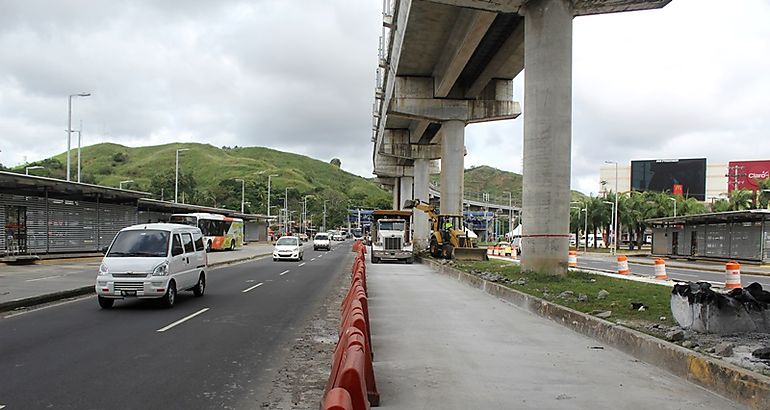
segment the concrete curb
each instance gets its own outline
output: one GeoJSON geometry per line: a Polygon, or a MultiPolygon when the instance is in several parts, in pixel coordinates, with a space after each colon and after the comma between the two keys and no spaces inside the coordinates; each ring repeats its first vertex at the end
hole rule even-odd
{"type": "Polygon", "coordinates": [[[55,292],[26,298],[18,299],[0,303],[0,313],[9,311],[23,307],[29,307],[59,300],[88,294],[95,293],[94,284],[90,285],[68,290],[55,292]]]}
{"type": "Polygon", "coordinates": [[[757,410],[765,409],[770,400],[770,377],[744,369],[718,359],[706,356],[674,344],[616,324],[547,301],[516,290],[474,276],[449,266],[418,258],[421,263],[428,264],[436,271],[514,305],[556,322],[586,336],[596,339],[648,363],[668,371],[675,375],[697,384],[713,392],[757,410]]]}
{"type": "MultiPolygon", "coordinates": [[[[30,307],[63,299],[95,293],[95,289],[93,284],[90,285],[68,290],[54,292],[46,294],[8,301],[0,303],[0,313],[9,311],[23,307],[30,307]]],[[[212,263],[208,265],[209,268],[222,266],[251,260],[270,255],[273,253],[271,252],[236,259],[212,263]]]]}

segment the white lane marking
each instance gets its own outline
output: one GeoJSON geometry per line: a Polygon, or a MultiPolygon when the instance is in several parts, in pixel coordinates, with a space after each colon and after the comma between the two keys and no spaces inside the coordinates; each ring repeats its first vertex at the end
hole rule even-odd
{"type": "Polygon", "coordinates": [[[279,275],[282,276],[291,271],[287,270],[285,271],[280,273],[279,275]]]}
{"type": "MultiPolygon", "coordinates": [[[[25,282],[30,282],[35,281],[44,280],[48,279],[61,277],[61,275],[56,275],[52,276],[44,277],[40,278],[32,279],[25,280],[25,282]]],[[[0,409],[2,409],[1,407],[0,409]]]]}
{"type": "Polygon", "coordinates": [[[246,293],[254,289],[263,285],[264,283],[261,282],[257,284],[246,289],[242,290],[242,293],[246,293]]]}
{"type": "Polygon", "coordinates": [[[316,260],[316,258],[313,258],[312,257],[311,262],[316,260]]]}
{"type": "Polygon", "coordinates": [[[323,254],[322,254],[317,257],[319,258],[323,257],[323,254]]]}
{"type": "Polygon", "coordinates": [[[7,405],[0,405],[0,410],[4,409],[6,406],[7,405]]]}
{"type": "Polygon", "coordinates": [[[157,332],[164,332],[201,314],[209,310],[211,308],[204,308],[196,312],[166,326],[162,328],[157,330],[157,332]]]}
{"type": "Polygon", "coordinates": [[[298,267],[301,267],[305,265],[307,263],[302,262],[304,263],[299,264],[298,267]]]}

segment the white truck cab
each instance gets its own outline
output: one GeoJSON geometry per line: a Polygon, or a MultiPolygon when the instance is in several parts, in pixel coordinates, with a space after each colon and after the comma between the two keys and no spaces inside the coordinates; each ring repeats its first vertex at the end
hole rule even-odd
{"type": "Polygon", "coordinates": [[[100,307],[107,309],[112,307],[116,299],[134,298],[145,299],[160,299],[165,307],[172,307],[175,303],[177,292],[183,290],[192,290],[195,296],[203,296],[206,285],[207,256],[200,228],[183,225],[156,223],[136,225],[122,229],[116,236],[106,252],[96,278],[95,289],[100,307]]]}

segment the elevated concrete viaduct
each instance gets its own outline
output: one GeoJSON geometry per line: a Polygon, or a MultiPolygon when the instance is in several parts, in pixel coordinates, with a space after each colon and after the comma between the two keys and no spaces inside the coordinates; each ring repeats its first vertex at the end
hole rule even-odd
{"type": "MultiPolygon", "coordinates": [[[[661,8],[671,0],[385,0],[385,6],[375,98],[372,142],[374,175],[394,180],[394,207],[402,206],[398,199],[427,196],[428,164],[430,160],[441,160],[441,212],[459,214],[462,210],[465,125],[469,123],[513,119],[522,113],[519,103],[512,100],[512,81],[525,67],[524,120],[523,239],[526,252],[521,256],[524,271],[566,272],[569,237],[569,208],[570,192],[572,21],[575,16],[661,8]]],[[[428,234],[422,230],[427,224],[420,214],[415,214],[415,237],[422,245],[428,234]]]]}

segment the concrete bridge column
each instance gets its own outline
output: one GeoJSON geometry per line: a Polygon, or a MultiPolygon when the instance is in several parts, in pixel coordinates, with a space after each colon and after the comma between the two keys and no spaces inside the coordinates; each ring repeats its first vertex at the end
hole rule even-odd
{"type": "Polygon", "coordinates": [[[571,157],[571,87],[573,2],[569,0],[530,0],[525,6],[525,66],[523,163],[523,249],[521,265],[523,271],[536,271],[562,274],[566,272],[569,240],[570,165],[571,157]]]}
{"type": "Polygon", "coordinates": [[[413,199],[413,177],[404,176],[398,179],[400,179],[399,189],[400,191],[398,207],[393,209],[399,209],[403,210],[404,208],[403,206],[405,201],[413,199]]]}
{"type": "Polygon", "coordinates": [[[440,186],[441,195],[440,202],[440,211],[444,214],[460,214],[462,211],[462,207],[464,180],[464,134],[465,122],[458,120],[450,120],[442,123],[441,131],[441,163],[440,186]]]}
{"type": "MultiPolygon", "coordinates": [[[[426,159],[415,159],[414,164],[414,199],[424,202],[429,202],[429,166],[430,160],[426,159]]],[[[427,249],[430,236],[430,226],[428,217],[426,213],[419,210],[415,210],[413,215],[414,231],[414,240],[416,249],[420,250],[427,249]]]]}
{"type": "Polygon", "coordinates": [[[394,178],[395,182],[392,188],[392,208],[390,209],[398,210],[396,209],[401,209],[399,202],[400,186],[400,178],[394,178]]]}

